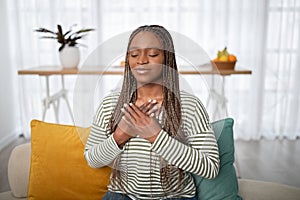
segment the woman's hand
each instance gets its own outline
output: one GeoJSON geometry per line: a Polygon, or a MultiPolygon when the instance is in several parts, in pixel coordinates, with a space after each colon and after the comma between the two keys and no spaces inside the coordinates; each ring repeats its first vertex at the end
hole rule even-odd
{"type": "Polygon", "coordinates": [[[142,112],[149,116],[153,113],[154,113],[154,114],[158,112],[159,108],[158,110],[158,105],[156,104],[158,104],[157,100],[154,100],[150,99],[150,100],[142,104],[139,108],[142,112]]]}
{"type": "Polygon", "coordinates": [[[129,139],[133,137],[136,137],[136,134],[132,134],[135,132],[132,132],[133,127],[130,124],[126,123],[124,119],[122,118],[115,131],[113,135],[114,139],[120,148],[122,148],[129,139]]]}
{"type": "Polygon", "coordinates": [[[129,105],[125,104],[123,109],[122,110],[123,114],[125,115],[121,118],[123,119],[127,126],[132,128],[131,131],[133,131],[132,133],[150,141],[150,142],[154,142],[156,138],[158,133],[160,132],[161,128],[160,124],[157,121],[154,116],[158,108],[154,109],[154,105],[151,109],[151,106],[140,109],[135,105],[131,103],[129,105]]]}
{"type": "MultiPolygon", "coordinates": [[[[139,130],[129,121],[127,119],[124,114],[113,136],[118,145],[122,148],[124,145],[130,138],[135,137],[139,134],[138,133],[139,130]]],[[[157,101],[155,100],[148,100],[150,101],[146,102],[139,107],[139,110],[145,114],[149,116],[153,113],[156,113],[158,110],[157,101]]],[[[123,111],[125,110],[123,109],[122,109],[123,111]]]]}

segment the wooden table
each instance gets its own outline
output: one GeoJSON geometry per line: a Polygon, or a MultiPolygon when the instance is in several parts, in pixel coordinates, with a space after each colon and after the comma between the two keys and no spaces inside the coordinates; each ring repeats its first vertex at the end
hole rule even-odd
{"type": "MultiPolygon", "coordinates": [[[[44,107],[42,120],[44,121],[46,114],[47,109],[53,104],[55,116],[57,122],[59,121],[58,118],[59,101],[61,98],[65,100],[68,108],[69,113],[74,122],[72,111],[67,97],[67,91],[64,84],[64,75],[123,75],[124,68],[120,66],[115,66],[104,70],[99,67],[95,66],[76,68],[68,69],[57,66],[41,66],[32,68],[19,70],[18,73],[20,75],[35,75],[44,76],[46,79],[46,96],[43,100],[44,107]],[[60,75],[61,79],[62,87],[60,91],[50,95],[50,89],[49,76],[52,75],[60,75]]],[[[219,75],[222,77],[223,81],[221,93],[217,92],[214,87],[214,81],[212,81],[212,85],[207,102],[207,107],[211,100],[216,98],[220,105],[214,109],[216,110],[213,113],[213,118],[223,109],[225,109],[227,115],[228,114],[225,93],[224,85],[225,81],[224,77],[231,75],[237,75],[241,74],[246,75],[250,75],[253,71],[240,68],[237,68],[233,70],[218,70],[216,69],[212,70],[211,67],[200,66],[198,67],[185,67],[179,68],[179,73],[183,75],[219,75]]]]}
{"type": "MultiPolygon", "coordinates": [[[[41,67],[36,67],[27,69],[19,70],[18,73],[20,75],[38,75],[42,76],[57,75],[76,75],[80,74],[89,75],[101,74],[106,75],[122,75],[123,73],[123,67],[119,66],[111,67],[107,70],[101,70],[96,67],[84,67],[79,69],[77,68],[66,69],[58,66],[39,66],[41,67]]],[[[245,74],[251,74],[252,72],[251,70],[247,70],[245,69],[239,68],[232,70],[211,70],[207,68],[205,68],[201,69],[200,67],[196,68],[190,67],[185,67],[181,69],[179,67],[179,73],[182,74],[190,75],[197,74],[205,74],[210,75],[214,74],[219,75],[225,76],[223,75],[245,74]]]]}

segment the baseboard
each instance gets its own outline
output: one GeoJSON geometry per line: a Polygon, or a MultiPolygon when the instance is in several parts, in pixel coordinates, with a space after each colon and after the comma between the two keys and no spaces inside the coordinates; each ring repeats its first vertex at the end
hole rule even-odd
{"type": "Polygon", "coordinates": [[[20,133],[20,131],[15,131],[11,133],[0,139],[0,151],[1,151],[9,144],[14,140],[17,138],[20,133]]]}

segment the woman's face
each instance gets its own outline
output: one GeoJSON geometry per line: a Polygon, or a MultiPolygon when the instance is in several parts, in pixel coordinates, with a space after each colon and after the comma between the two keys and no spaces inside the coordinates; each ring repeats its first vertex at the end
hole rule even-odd
{"type": "Polygon", "coordinates": [[[134,77],[135,77],[139,86],[152,83],[161,84],[162,80],[163,63],[164,63],[163,47],[159,40],[155,35],[156,34],[146,31],[142,31],[135,36],[132,41],[129,48],[129,64],[134,77]]]}

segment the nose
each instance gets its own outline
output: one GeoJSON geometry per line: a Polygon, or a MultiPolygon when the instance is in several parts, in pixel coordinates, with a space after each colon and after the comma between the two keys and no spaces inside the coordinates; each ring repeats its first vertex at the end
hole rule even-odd
{"type": "Polygon", "coordinates": [[[149,62],[147,55],[144,53],[140,53],[142,54],[138,57],[137,64],[141,65],[146,64],[149,62]]]}

